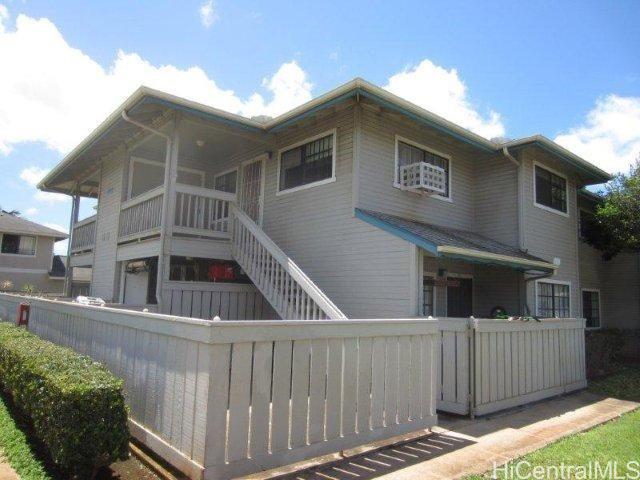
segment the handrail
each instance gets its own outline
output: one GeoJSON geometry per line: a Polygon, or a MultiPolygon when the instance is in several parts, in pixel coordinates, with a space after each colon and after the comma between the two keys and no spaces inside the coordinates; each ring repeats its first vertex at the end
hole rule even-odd
{"type": "MultiPolygon", "coordinates": [[[[235,220],[241,223],[257,240],[262,245],[285,272],[289,274],[292,278],[317,305],[329,319],[346,319],[346,316],[303,271],[300,267],[280,249],[252,219],[238,208],[235,203],[231,203],[231,210],[235,220]]],[[[232,230],[232,250],[235,255],[239,246],[238,230],[234,221],[234,226],[232,230]]]]}
{"type": "Polygon", "coordinates": [[[236,195],[231,193],[213,189],[182,184],[175,184],[175,192],[179,193],[183,193],[195,195],[204,197],[230,201],[230,202],[235,201],[236,195]]]}
{"type": "Polygon", "coordinates": [[[95,214],[91,216],[77,222],[73,225],[74,230],[75,229],[91,223],[96,221],[97,217],[97,215],[95,214]]]}
{"type": "Polygon", "coordinates": [[[121,206],[121,210],[125,210],[143,202],[161,195],[164,193],[164,185],[155,188],[123,202],[121,206]]]}

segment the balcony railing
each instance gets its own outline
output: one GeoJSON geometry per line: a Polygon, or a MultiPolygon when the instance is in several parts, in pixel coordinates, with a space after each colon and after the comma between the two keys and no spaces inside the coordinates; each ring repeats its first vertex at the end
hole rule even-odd
{"type": "Polygon", "coordinates": [[[226,192],[198,187],[183,185],[176,185],[176,198],[174,228],[174,233],[186,234],[217,238],[230,238],[229,216],[230,212],[230,203],[235,201],[235,195],[226,192]]]}
{"type": "Polygon", "coordinates": [[[71,253],[78,253],[92,250],[95,244],[96,226],[96,216],[94,215],[76,223],[73,227],[71,246],[71,253]]]}
{"type": "Polygon", "coordinates": [[[164,186],[153,189],[123,203],[121,208],[119,228],[119,240],[152,235],[158,233],[161,225],[162,209],[164,186]]]}

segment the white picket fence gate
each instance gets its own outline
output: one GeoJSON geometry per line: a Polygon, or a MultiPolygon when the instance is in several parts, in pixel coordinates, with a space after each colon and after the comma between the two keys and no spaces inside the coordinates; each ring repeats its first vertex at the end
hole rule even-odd
{"type": "Polygon", "coordinates": [[[439,322],[439,358],[437,406],[439,410],[460,414],[481,415],[528,403],[586,387],[585,340],[585,319],[547,319],[527,322],[484,319],[442,318],[439,322]]]}
{"type": "MultiPolygon", "coordinates": [[[[28,298],[32,310],[28,329],[44,338],[91,356],[124,380],[132,435],[192,478],[218,479],[229,478],[283,465],[433,426],[436,421],[436,362],[438,322],[420,319],[263,321],[217,322],[28,298]]],[[[0,293],[0,319],[13,321],[18,303],[26,297],[0,293]]]]}

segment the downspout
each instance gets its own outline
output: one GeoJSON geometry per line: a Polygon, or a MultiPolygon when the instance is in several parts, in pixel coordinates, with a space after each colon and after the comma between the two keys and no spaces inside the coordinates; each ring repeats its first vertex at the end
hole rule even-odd
{"type": "Polygon", "coordinates": [[[169,196],[166,188],[169,184],[171,171],[170,164],[170,160],[172,148],[172,140],[171,136],[133,119],[127,113],[125,109],[121,113],[123,120],[151,133],[166,139],[165,168],[164,182],[165,188],[162,204],[162,221],[160,230],[158,263],[157,267],[156,290],[156,300],[158,304],[158,308],[162,310],[162,293],[164,269],[164,260],[165,242],[166,238],[165,231],[169,207],[169,196]]]}
{"type": "MultiPolygon", "coordinates": [[[[524,193],[523,188],[524,184],[523,175],[524,170],[521,163],[511,154],[506,146],[502,146],[502,152],[506,159],[516,166],[517,182],[517,201],[518,247],[525,252],[524,229],[524,193]]],[[[524,299],[520,298],[520,304],[524,306],[525,310],[529,311],[530,310],[526,300],[527,290],[527,285],[530,280],[525,279],[524,284],[524,299]]],[[[522,291],[520,291],[520,295],[522,295],[522,291]]]]}

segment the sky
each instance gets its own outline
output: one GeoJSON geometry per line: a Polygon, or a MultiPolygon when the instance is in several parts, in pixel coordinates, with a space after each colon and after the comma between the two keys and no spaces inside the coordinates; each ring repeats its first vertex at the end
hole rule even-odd
{"type": "MultiPolygon", "coordinates": [[[[70,209],[69,197],[37,191],[36,183],[141,84],[244,115],[278,115],[355,77],[362,77],[487,138],[516,138],[541,133],[609,172],[627,171],[631,162],[640,155],[640,0],[525,2],[333,1],[309,2],[221,0],[177,1],[64,1],[0,0],[0,206],[7,210],[16,209],[32,220],[67,232],[70,209]]],[[[92,214],[90,201],[81,206],[81,217],[92,214]]],[[[64,241],[55,245],[58,253],[66,252],[64,241]]]]}

